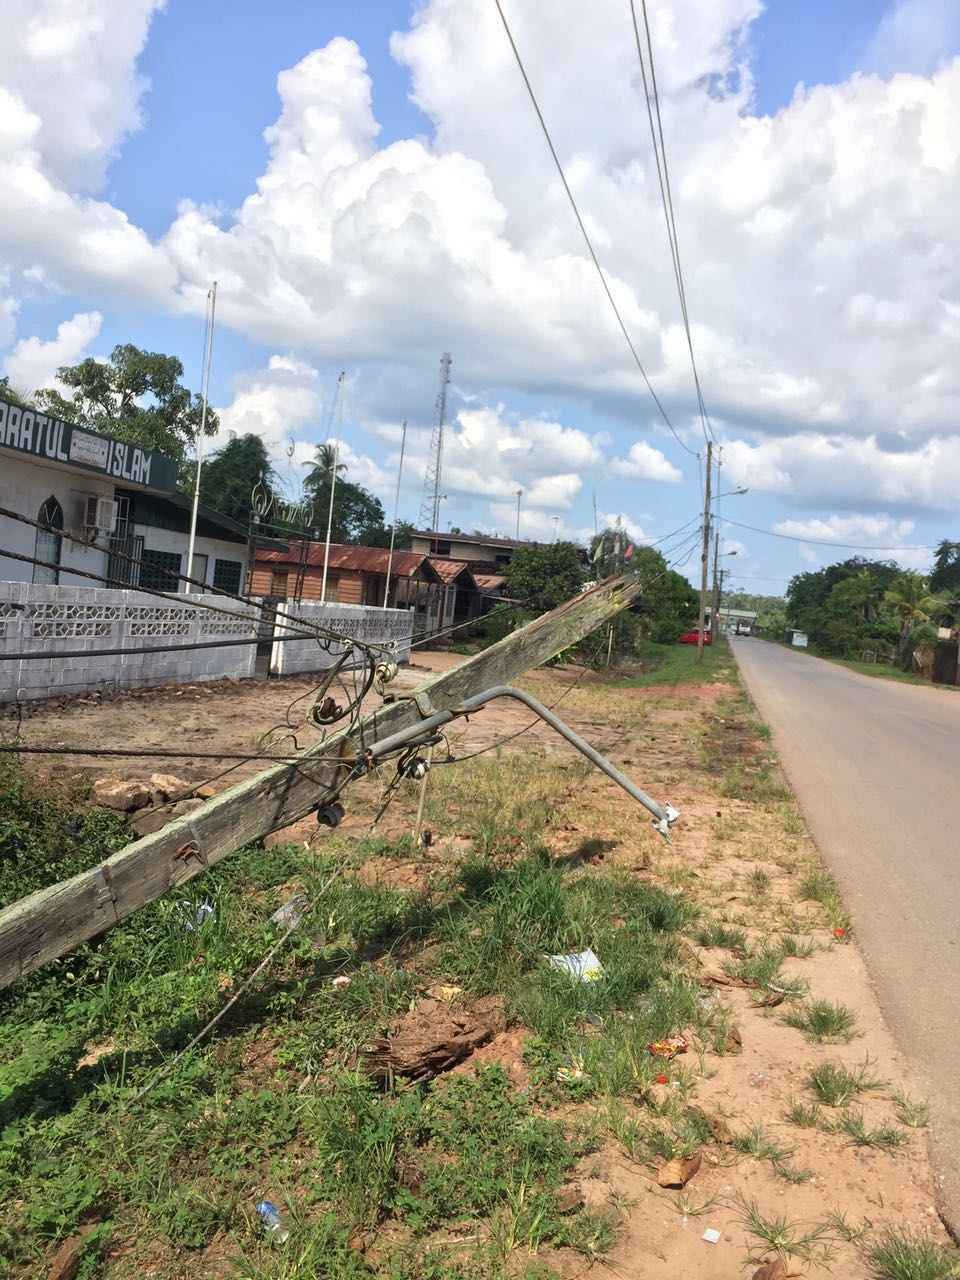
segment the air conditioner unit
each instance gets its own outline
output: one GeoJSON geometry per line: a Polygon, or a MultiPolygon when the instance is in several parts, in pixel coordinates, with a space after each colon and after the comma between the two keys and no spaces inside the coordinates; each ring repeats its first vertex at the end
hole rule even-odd
{"type": "Polygon", "coordinates": [[[114,500],[94,495],[86,495],[81,498],[82,531],[84,537],[94,539],[101,533],[108,534],[112,533],[117,522],[118,504],[114,500]]]}

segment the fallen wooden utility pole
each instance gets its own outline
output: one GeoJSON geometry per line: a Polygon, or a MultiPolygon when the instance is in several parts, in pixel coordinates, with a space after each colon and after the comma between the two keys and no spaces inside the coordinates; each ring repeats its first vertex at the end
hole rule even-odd
{"type": "Polygon", "coordinates": [[[634,574],[607,580],[531,623],[451,671],[434,677],[409,696],[400,696],[301,755],[295,763],[274,766],[209,800],[186,816],[118,851],[96,868],[39,891],[0,911],[0,988],[69,951],[244,846],[290,824],[335,798],[353,772],[351,767],[372,743],[419,723],[426,707],[437,712],[457,707],[464,699],[509,681],[552,658],[627,607],[641,594],[641,582],[634,574]]]}

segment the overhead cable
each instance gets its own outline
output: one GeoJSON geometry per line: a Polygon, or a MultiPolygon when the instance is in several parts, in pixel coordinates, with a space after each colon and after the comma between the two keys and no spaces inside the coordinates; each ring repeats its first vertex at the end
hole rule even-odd
{"type": "Polygon", "coordinates": [[[494,0],[510,45],[564,189],[572,208],[592,262],[596,270],[605,294],[634,361],[654,402],[671,434],[679,445],[692,456],[699,456],[680,437],[655,391],[645,370],[605,276],[566,176],[501,4],[501,0],[494,0]]]}
{"type": "Polygon", "coordinates": [[[694,352],[682,270],[669,175],[646,0],[642,0],[646,45],[650,71],[650,84],[648,85],[647,72],[636,9],[635,0],[630,0],[631,13],[655,160],[673,267],[690,358],[704,439],[711,437],[718,443],[707,414],[694,352]],[[656,115],[656,126],[654,122],[654,108],[656,115]]]}
{"type": "Polygon", "coordinates": [[[762,529],[725,518],[724,522],[733,526],[764,535],[794,542],[845,549],[881,551],[935,551],[937,544],[929,545],[879,545],[847,544],[824,539],[816,539],[776,532],[771,530],[762,529]]]}

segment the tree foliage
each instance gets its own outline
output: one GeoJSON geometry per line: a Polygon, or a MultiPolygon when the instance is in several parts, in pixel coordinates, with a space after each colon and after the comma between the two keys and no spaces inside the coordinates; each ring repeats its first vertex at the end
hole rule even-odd
{"type": "Polygon", "coordinates": [[[896,646],[902,658],[909,650],[908,639],[915,628],[928,622],[938,621],[951,613],[950,606],[939,593],[931,591],[929,581],[919,574],[905,571],[893,561],[868,561],[861,557],[855,557],[817,571],[794,576],[787,588],[787,618],[789,623],[806,632],[813,643],[828,652],[848,657],[878,642],[896,646]]]}
{"type": "Polygon", "coordinates": [[[954,541],[942,540],[937,547],[932,571],[929,578],[929,590],[934,593],[946,593],[955,599],[960,596],[960,542],[954,541]]]}
{"type": "MultiPolygon", "coordinates": [[[[69,397],[54,387],[38,390],[35,399],[44,410],[80,426],[84,426],[174,459],[182,468],[189,448],[198,437],[202,415],[202,398],[182,385],[183,366],[177,357],[144,351],[129,343],[116,346],[106,362],[88,358],[77,365],[60,367],[56,373],[59,383],[73,392],[69,397]]],[[[219,427],[217,415],[208,407],[205,434],[214,435],[219,427]]]]}
{"type": "Polygon", "coordinates": [[[203,503],[246,525],[250,516],[253,490],[259,481],[270,487],[274,477],[268,453],[261,437],[250,433],[234,439],[202,465],[200,483],[200,498],[203,503]]]}
{"type": "Polygon", "coordinates": [[[547,612],[579,593],[587,577],[583,549],[570,542],[556,542],[548,545],[522,544],[515,549],[504,571],[507,589],[510,596],[524,602],[531,609],[538,612],[547,612]]]}

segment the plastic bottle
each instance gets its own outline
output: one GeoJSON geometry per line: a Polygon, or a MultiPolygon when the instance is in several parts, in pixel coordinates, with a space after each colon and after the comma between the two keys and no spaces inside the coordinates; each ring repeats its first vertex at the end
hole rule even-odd
{"type": "Polygon", "coordinates": [[[264,1231],[271,1237],[272,1241],[279,1244],[285,1242],[289,1237],[290,1231],[284,1224],[283,1219],[274,1203],[267,1200],[261,1200],[256,1206],[255,1210],[261,1220],[264,1231]]]}

